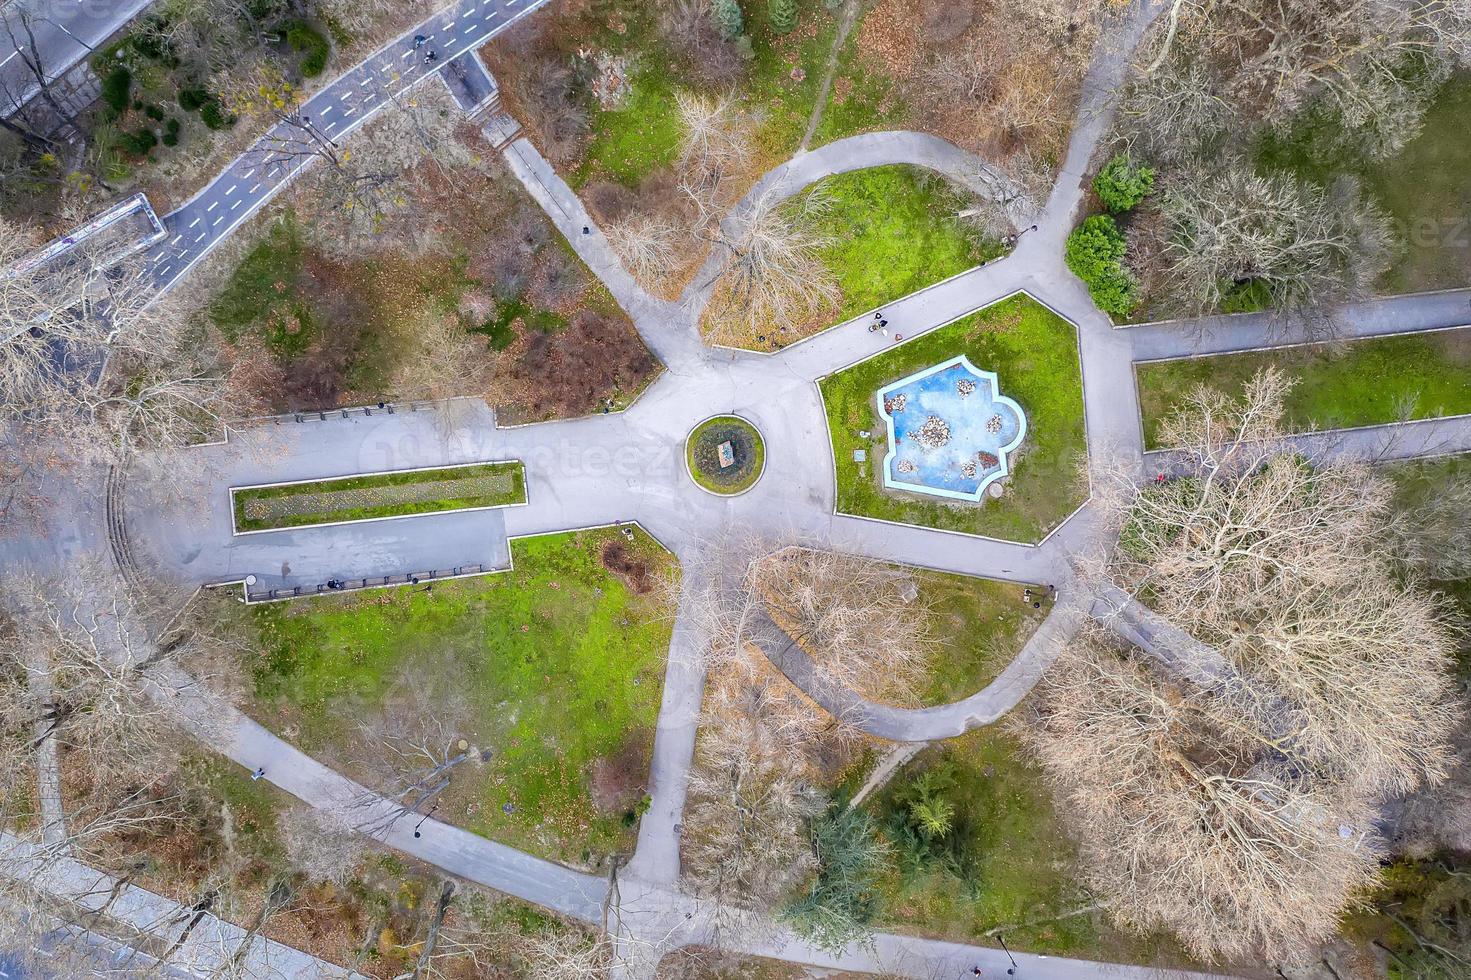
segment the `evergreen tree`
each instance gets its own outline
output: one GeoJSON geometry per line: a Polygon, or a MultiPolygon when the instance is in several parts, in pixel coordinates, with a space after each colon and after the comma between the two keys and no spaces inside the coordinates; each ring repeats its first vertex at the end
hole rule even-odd
{"type": "Polygon", "coordinates": [[[713,7],[713,13],[721,34],[725,40],[730,41],[742,35],[744,28],[743,14],[737,0],[714,0],[713,7]]]}
{"type": "Polygon", "coordinates": [[[796,0],[769,0],[768,11],[769,22],[772,30],[778,34],[787,34],[795,29],[797,21],[797,5],[796,0]]]}

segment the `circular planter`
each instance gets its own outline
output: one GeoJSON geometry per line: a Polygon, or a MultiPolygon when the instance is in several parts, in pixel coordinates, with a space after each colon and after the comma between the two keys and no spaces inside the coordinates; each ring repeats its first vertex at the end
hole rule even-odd
{"type": "Polygon", "coordinates": [[[695,484],[714,495],[736,496],[749,490],[758,482],[764,470],[765,454],[764,442],[758,430],[749,421],[734,415],[719,415],[703,421],[692,430],[686,441],[685,460],[688,473],[695,484]],[[721,445],[730,443],[731,462],[726,466],[721,465],[721,445]]]}

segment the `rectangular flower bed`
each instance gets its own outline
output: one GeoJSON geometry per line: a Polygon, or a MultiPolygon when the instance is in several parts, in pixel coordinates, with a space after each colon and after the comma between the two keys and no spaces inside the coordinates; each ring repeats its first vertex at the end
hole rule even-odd
{"type": "Polygon", "coordinates": [[[235,533],[423,515],[445,511],[502,507],[526,503],[525,471],[521,461],[493,462],[230,489],[235,533]]]}

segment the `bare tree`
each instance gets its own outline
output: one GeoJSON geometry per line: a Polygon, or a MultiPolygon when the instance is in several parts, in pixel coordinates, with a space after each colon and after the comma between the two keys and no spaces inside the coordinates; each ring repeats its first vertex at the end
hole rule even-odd
{"type": "Polygon", "coordinates": [[[519,942],[519,955],[525,976],[531,980],[600,980],[607,976],[613,960],[613,943],[606,933],[600,932],[590,934],[586,931],[570,929],[547,930],[524,937],[519,942]]]}
{"type": "Polygon", "coordinates": [[[1278,309],[1297,310],[1365,296],[1389,262],[1392,238],[1386,216],[1361,194],[1353,180],[1344,177],[1324,191],[1285,175],[1263,177],[1238,164],[1212,176],[1200,174],[1179,175],[1166,182],[1156,201],[1164,220],[1162,251],[1169,301],[1186,312],[1202,313],[1218,309],[1230,290],[1245,282],[1265,287],[1278,309]]]}
{"type": "Polygon", "coordinates": [[[1450,581],[1471,578],[1471,523],[1465,519],[1471,512],[1471,482],[1463,478],[1440,490],[1414,506],[1395,508],[1393,551],[1417,572],[1433,580],[1450,581]]]}
{"type": "Polygon", "coordinates": [[[1283,376],[1267,371],[1253,380],[1240,400],[1201,388],[1163,428],[1166,442],[1183,447],[1169,469],[1182,477],[1141,487],[1123,475],[1102,481],[1102,500],[1119,524],[1120,540],[1102,572],[1220,660],[1212,671],[1180,670],[1182,660],[1108,642],[1095,632],[1078,640],[1040,685],[1025,732],[1073,810],[1091,860],[1094,883],[1120,921],[1144,929],[1170,928],[1200,957],[1290,956],[1333,933],[1341,909],[1373,879],[1381,846],[1373,834],[1381,801],[1443,780],[1448,760],[1447,738],[1459,721],[1449,667],[1455,639],[1442,601],[1402,575],[1389,528],[1390,491],[1384,480],[1361,466],[1301,457],[1282,432],[1283,376]]]}
{"type": "Polygon", "coordinates": [[[1344,800],[1334,784],[1275,762],[1258,734],[1233,724],[1208,697],[1157,676],[1129,654],[1090,634],[1072,644],[1049,670],[1030,705],[1026,735],[1063,796],[1083,845],[1090,881],[1116,919],[1143,932],[1170,929],[1195,955],[1207,960],[1264,956],[1273,961],[1291,958],[1334,932],[1343,903],[1374,880],[1379,849],[1368,833],[1369,815],[1359,802],[1344,800]]]}
{"type": "Polygon", "coordinates": [[[828,210],[831,204],[819,187],[793,201],[782,203],[774,187],[753,201],[745,212],[731,217],[723,224],[719,242],[726,252],[710,311],[717,337],[798,325],[835,304],[840,296],[839,285],[819,255],[834,240],[813,227],[828,210]]]}
{"type": "Polygon", "coordinates": [[[144,264],[136,260],[114,261],[105,244],[80,243],[71,250],[44,262],[31,261],[28,254],[37,239],[33,231],[0,221],[0,345],[0,403],[6,418],[65,445],[74,458],[120,459],[139,446],[177,446],[218,434],[224,378],[210,361],[207,347],[186,336],[185,317],[167,302],[160,302],[144,264]]]}
{"type": "Polygon", "coordinates": [[[746,183],[754,156],[752,120],[740,111],[733,95],[715,97],[681,92],[676,94],[676,106],[682,131],[679,158],[676,164],[678,186],[693,217],[691,232],[697,237],[706,237],[746,183]]]}
{"type": "Polygon", "coordinates": [[[891,615],[901,623],[916,623],[916,611],[905,602],[905,576],[892,569],[858,559],[750,538],[734,537],[707,545],[699,561],[687,564],[681,584],[681,609],[695,633],[707,639],[701,652],[709,675],[684,824],[683,849],[695,893],[711,903],[716,932],[731,935],[764,928],[760,917],[787,897],[815,868],[807,823],[826,809],[827,799],[817,787],[857,749],[856,733],[840,719],[832,718],[786,679],[754,646],[770,630],[771,615],[788,628],[829,678],[844,683],[863,677],[871,689],[884,687],[868,674],[883,661],[888,640],[913,645],[917,640],[880,621],[891,615]],[[865,622],[879,632],[863,637],[865,622]],[[865,651],[853,653],[861,635],[865,651]]]}
{"type": "Polygon", "coordinates": [[[338,810],[305,806],[295,806],[277,816],[277,830],[282,845],[293,867],[312,881],[326,881],[344,886],[352,876],[367,850],[367,839],[355,830],[346,815],[338,810]]]}
{"type": "Polygon", "coordinates": [[[1386,480],[1358,464],[1301,458],[1282,432],[1282,400],[1290,385],[1279,372],[1268,371],[1254,378],[1239,401],[1201,388],[1161,431],[1168,444],[1181,445],[1181,466],[1202,476],[1144,488],[1112,484],[1127,510],[1123,528],[1128,547],[1115,555],[1114,578],[1169,620],[1224,653],[1238,668],[1284,696],[1300,714],[1297,746],[1371,794],[1400,793],[1443,777],[1445,735],[1454,723],[1447,668],[1454,641],[1441,600],[1400,576],[1390,526],[1392,491],[1386,480]],[[1411,664],[1403,662],[1406,648],[1419,651],[1411,664]]]}
{"type": "Polygon", "coordinates": [[[813,787],[811,753],[820,731],[818,710],[758,655],[741,650],[712,676],[689,782],[683,846],[693,889],[716,906],[717,929],[738,931],[746,925],[745,909],[768,910],[778,904],[814,868],[805,823],[822,811],[825,801],[813,787]]]}
{"type": "Polygon", "coordinates": [[[37,152],[50,152],[58,147],[51,134],[65,126],[75,126],[76,109],[64,105],[52,91],[51,66],[47,63],[36,38],[35,30],[40,18],[27,2],[8,6],[0,20],[4,27],[9,49],[35,85],[34,101],[55,115],[48,123],[37,126],[31,121],[33,115],[22,102],[23,93],[13,92],[2,93],[10,104],[0,111],[0,118],[13,116],[9,111],[12,105],[18,109],[13,119],[6,118],[2,126],[24,139],[37,152]]]}
{"type": "Polygon", "coordinates": [[[702,181],[713,183],[741,173],[751,164],[753,152],[750,120],[739,111],[735,97],[731,95],[715,97],[680,91],[675,95],[676,109],[682,130],[678,168],[684,172],[698,174],[702,181]]]}
{"type": "Polygon", "coordinates": [[[645,214],[631,216],[604,227],[604,234],[610,246],[632,276],[642,283],[652,284],[675,271],[680,262],[678,254],[681,233],[673,221],[660,215],[645,214]]]}
{"type": "Polygon", "coordinates": [[[1176,0],[1155,26],[1135,83],[1136,95],[1125,100],[1125,112],[1134,112],[1133,130],[1158,144],[1163,133],[1191,138],[1191,124],[1182,113],[1187,107],[1217,105],[1233,116],[1230,128],[1249,132],[1254,121],[1279,126],[1307,107],[1321,107],[1333,113],[1341,127],[1372,152],[1384,155],[1394,152],[1418,131],[1423,104],[1413,90],[1426,73],[1438,78],[1471,55],[1471,10],[1461,3],[1438,0],[1348,0],[1248,0],[1226,3],[1209,0],[1176,0]]]}
{"type": "Polygon", "coordinates": [[[398,349],[402,352],[394,366],[392,388],[401,398],[439,400],[485,392],[489,384],[493,363],[487,355],[484,343],[474,340],[459,319],[448,315],[429,315],[419,319],[394,325],[395,332],[402,335],[398,349]]]}
{"type": "Polygon", "coordinates": [[[1100,0],[1030,3],[1023,0],[1000,0],[976,8],[974,21],[966,5],[933,5],[930,29],[922,37],[930,43],[903,64],[892,65],[926,129],[943,133],[968,147],[988,150],[1023,145],[1037,161],[1061,155],[1083,76],[1109,4],[1100,0]]]}
{"type": "Polygon", "coordinates": [[[933,646],[927,615],[912,574],[901,567],[860,556],[819,548],[788,546],[764,556],[752,569],[752,586],[780,625],[812,659],[824,679],[874,699],[911,701],[926,669],[933,646]]]}
{"type": "Polygon", "coordinates": [[[339,163],[322,167],[314,188],[318,197],[316,211],[326,221],[317,228],[322,244],[340,251],[411,243],[423,250],[425,223],[412,211],[413,185],[432,179],[453,180],[455,173],[485,167],[485,160],[462,138],[463,115],[443,85],[420,85],[408,91],[377,90],[377,98],[387,103],[376,117],[346,141],[339,163]]]}
{"type": "Polygon", "coordinates": [[[424,818],[437,809],[441,797],[451,786],[455,775],[488,760],[491,752],[474,746],[459,721],[468,715],[462,700],[452,694],[435,693],[429,685],[418,686],[410,679],[387,701],[381,718],[361,725],[363,753],[374,784],[386,787],[381,794],[370,790],[354,803],[350,822],[370,837],[386,834],[398,821],[424,818]],[[381,803],[385,798],[394,805],[386,810],[381,803]]]}

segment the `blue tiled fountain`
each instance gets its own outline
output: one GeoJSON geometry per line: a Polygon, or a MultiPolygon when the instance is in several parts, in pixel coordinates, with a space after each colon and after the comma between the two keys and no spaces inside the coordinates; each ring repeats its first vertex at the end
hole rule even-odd
{"type": "Polygon", "coordinates": [[[996,374],[976,368],[963,354],[884,386],[878,393],[879,410],[887,425],[889,448],[881,470],[885,487],[961,500],[979,501],[988,486],[1009,473],[1008,455],[1019,446],[1026,432],[1026,418],[1019,405],[1012,399],[1000,394],[996,374]]]}

